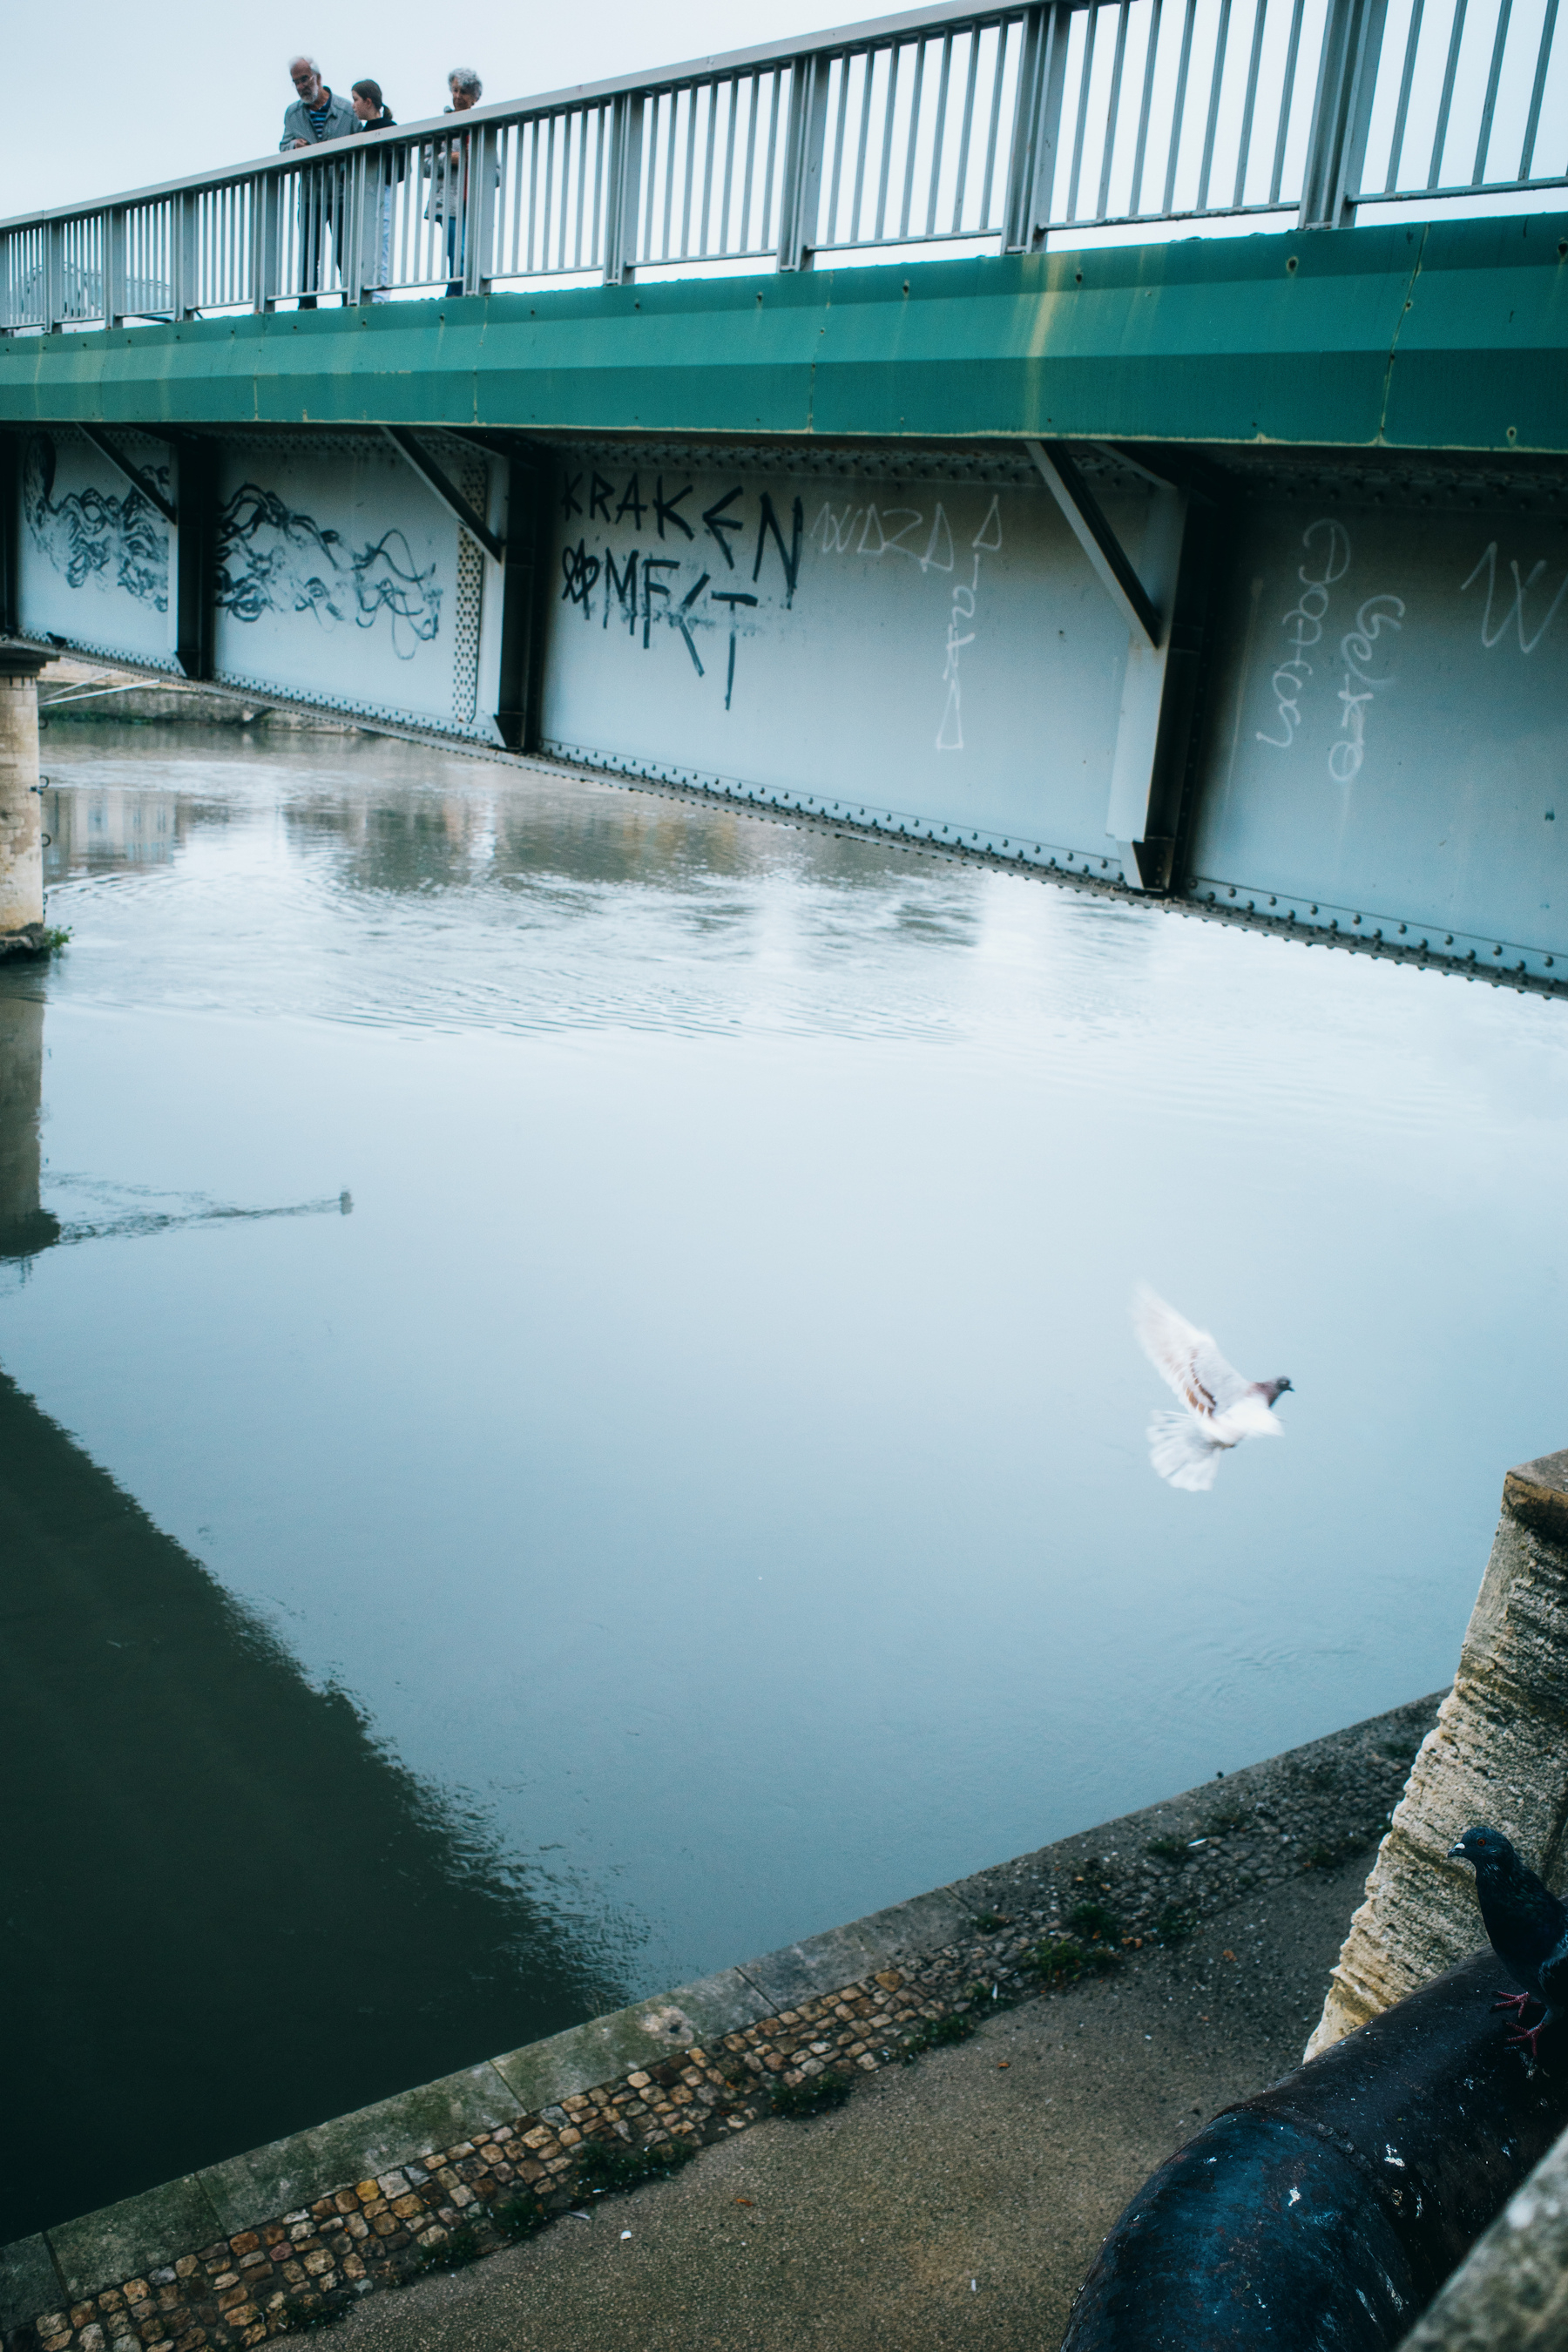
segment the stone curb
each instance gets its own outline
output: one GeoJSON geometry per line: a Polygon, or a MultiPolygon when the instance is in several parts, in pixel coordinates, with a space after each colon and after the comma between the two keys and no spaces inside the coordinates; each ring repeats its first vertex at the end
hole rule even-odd
{"type": "Polygon", "coordinates": [[[802,2081],[837,2061],[868,2072],[900,2055],[911,2030],[967,2005],[983,1976],[1016,1995],[1038,1987],[1023,1957],[1079,1898],[1113,1898],[1124,1945],[1171,1939],[1238,1894],[1374,1843],[1436,1704],[1435,1696],[1016,1860],[155,2188],[0,2249],[0,2332],[30,2348],[40,2314],[58,2320],[42,2343],[77,2352],[255,2343],[293,2323],[320,2288],[394,2284],[393,2256],[435,2247],[504,2191],[554,2194],[584,2137],[616,2135],[622,2146],[718,2137],[768,2113],[771,2084],[802,2081]],[[295,2308],[258,2310],[238,2265],[286,2264],[295,2308]],[[323,2243],[334,2231],[349,2252],[336,2264],[323,2243]]]}

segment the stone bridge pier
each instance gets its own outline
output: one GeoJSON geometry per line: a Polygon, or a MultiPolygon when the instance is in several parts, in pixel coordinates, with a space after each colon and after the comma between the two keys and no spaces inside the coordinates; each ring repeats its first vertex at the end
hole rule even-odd
{"type": "Polygon", "coordinates": [[[24,647],[0,645],[0,955],[39,952],[43,945],[43,870],[37,678],[49,656],[24,647]]]}

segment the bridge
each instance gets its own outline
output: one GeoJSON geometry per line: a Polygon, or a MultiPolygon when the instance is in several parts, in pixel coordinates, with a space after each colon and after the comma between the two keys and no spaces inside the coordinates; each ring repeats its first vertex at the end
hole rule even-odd
{"type": "Polygon", "coordinates": [[[531,763],[567,763],[1280,931],[1554,993],[1568,988],[1568,41],[1548,0],[1047,0],[959,15],[936,8],[275,158],[0,226],[0,937],[29,944],[42,913],[32,679],[63,648],[531,763]]]}

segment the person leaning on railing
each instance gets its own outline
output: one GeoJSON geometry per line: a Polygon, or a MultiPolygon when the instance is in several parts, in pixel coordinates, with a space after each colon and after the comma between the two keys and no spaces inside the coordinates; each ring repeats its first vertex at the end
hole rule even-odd
{"type": "MultiPolygon", "coordinates": [[[[457,297],[462,293],[466,257],[466,222],[470,140],[466,136],[436,142],[423,150],[422,171],[433,183],[426,212],[426,220],[444,222],[448,297],[457,297]]],[[[482,81],[472,68],[458,68],[447,76],[451,102],[445,111],[449,114],[472,110],[482,95],[482,81]]]]}
{"type": "MultiPolygon", "coordinates": [[[[385,302],[391,277],[395,183],[403,177],[405,166],[403,151],[387,149],[370,158],[366,173],[363,221],[363,255],[360,284],[372,302],[385,302]]],[[[353,84],[353,131],[360,132],[380,131],[395,127],[395,117],[386,106],[378,82],[367,78],[353,84]]]]}
{"type": "MultiPolygon", "coordinates": [[[[355,110],[348,100],[338,97],[323,83],[315,59],[300,55],[290,60],[289,70],[297,96],[285,110],[281,153],[345,137],[356,128],[355,110]]],[[[325,265],[326,241],[332,214],[332,172],[313,170],[299,174],[299,308],[314,308],[325,265]]]]}

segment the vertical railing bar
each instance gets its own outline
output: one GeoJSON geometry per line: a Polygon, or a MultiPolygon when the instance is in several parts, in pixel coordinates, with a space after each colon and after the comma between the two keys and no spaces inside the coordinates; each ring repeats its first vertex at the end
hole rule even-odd
{"type": "Polygon", "coordinates": [[[1510,16],[1511,0],[1500,0],[1498,22],[1479,127],[1470,185],[1478,187],[1483,184],[1485,161],[1489,145],[1499,83],[1510,16]]]}
{"type": "Polygon", "coordinates": [[[828,246],[843,242],[837,236],[838,205],[844,154],[851,59],[847,54],[835,61],[838,71],[837,108],[833,137],[832,164],[825,230],[819,238],[822,245],[828,246]]]}
{"type": "Polygon", "coordinates": [[[726,141],[721,187],[719,250],[722,257],[730,253],[729,227],[733,189],[734,155],[741,96],[741,78],[735,75],[728,82],[729,100],[726,131],[726,141]]]}
{"type": "Polygon", "coordinates": [[[1184,121],[1184,110],[1195,14],[1196,0],[1185,0],[1183,35],[1176,89],[1173,111],[1173,124],[1167,167],[1163,210],[1167,216],[1173,210],[1174,186],[1184,121]]]}
{"type": "Polygon", "coordinates": [[[751,210],[754,167],[756,138],[760,111],[760,75],[754,73],[749,77],[748,116],[739,229],[739,250],[743,253],[755,249],[755,243],[751,236],[751,210]]]}
{"type": "Polygon", "coordinates": [[[1458,59],[1468,8],[1468,0],[1456,0],[1443,86],[1430,156],[1426,185],[1430,190],[1438,184],[1458,59]]]}
{"type": "Polygon", "coordinates": [[[951,28],[943,36],[937,103],[933,126],[931,159],[926,223],[926,234],[929,238],[934,234],[939,197],[947,101],[951,69],[952,37],[951,28]]]}
{"type": "Polygon", "coordinates": [[[526,166],[530,125],[524,121],[516,125],[510,155],[511,209],[510,245],[512,276],[521,277],[527,275],[528,230],[525,205],[526,166]]]}
{"type": "Polygon", "coordinates": [[[777,151],[778,120],[782,98],[784,68],[774,68],[773,72],[763,188],[761,247],[763,250],[775,242],[774,225],[773,215],[774,177],[777,151]]]}
{"type": "Polygon", "coordinates": [[[539,217],[538,181],[542,124],[536,118],[530,125],[529,157],[529,182],[527,246],[527,275],[535,274],[537,265],[539,217]]]}
{"type": "Polygon", "coordinates": [[[915,44],[915,72],[909,110],[904,180],[900,213],[900,237],[907,237],[911,205],[925,58],[927,43],[922,38],[915,44]]]}
{"type": "Polygon", "coordinates": [[[1112,165],[1125,51],[1130,0],[1120,0],[1115,52],[1108,103],[1096,218],[1103,222],[1107,215],[1110,183],[1112,165]]]}
{"type": "Polygon", "coordinates": [[[1081,61],[1080,88],[1070,173],[1066,218],[1072,222],[1078,219],[1078,196],[1100,7],[1097,0],[1089,0],[1086,21],[1085,40],[1081,61]]]}
{"type": "Polygon", "coordinates": [[[662,258],[668,260],[671,253],[671,244],[676,160],[679,135],[679,109],[680,92],[670,93],[667,145],[665,202],[664,206],[662,258]]]}
{"type": "Polygon", "coordinates": [[[868,152],[869,127],[872,100],[876,50],[868,48],[863,54],[864,68],[861,114],[853,197],[849,243],[859,243],[859,227],[865,173],[868,152]]]}
{"type": "Polygon", "coordinates": [[[710,208],[714,158],[716,148],[717,113],[720,84],[715,79],[707,85],[707,110],[708,116],[702,192],[699,225],[699,256],[706,257],[709,247],[709,219],[710,208]]]}
{"type": "Polygon", "coordinates": [[[1154,72],[1159,43],[1163,0],[1151,0],[1151,16],[1129,209],[1131,215],[1137,215],[1141,209],[1143,172],[1146,157],[1148,130],[1151,118],[1154,72]]]}
{"type": "Polygon", "coordinates": [[[1409,104],[1423,20],[1425,0],[1414,0],[1391,143],[1384,193],[1391,193],[1396,187],[1398,164],[1402,157],[1409,104]]]}
{"type": "Polygon", "coordinates": [[[547,118],[543,179],[544,189],[541,242],[541,259],[542,270],[548,273],[550,268],[551,236],[555,203],[556,139],[556,117],[552,114],[547,118]]]}
{"type": "Polygon", "coordinates": [[[1013,23],[1005,17],[997,26],[997,40],[986,149],[981,191],[982,202],[978,233],[984,234],[989,230],[1002,100],[1013,23]]]}
{"type": "Polygon", "coordinates": [[[1244,203],[1246,179],[1253,129],[1262,42],[1268,10],[1268,0],[1254,0],[1254,27],[1238,149],[1237,165],[1232,199],[1233,205],[1238,209],[1244,203]]]}
{"type": "MultiPolygon", "coordinates": [[[[1279,123],[1271,173],[1269,201],[1273,205],[1279,201],[1285,155],[1287,147],[1305,0],[1293,0],[1292,15],[1279,106],[1279,123]]],[[[1415,0],[1418,11],[1422,0],[1415,0]]]]}
{"type": "Polygon", "coordinates": [[[1211,77],[1211,89],[1200,171],[1197,206],[1199,213],[1207,209],[1209,184],[1220,100],[1226,67],[1232,0],[1222,0],[1211,77]]]}
{"type": "Polygon", "coordinates": [[[1559,0],[1547,0],[1524,141],[1521,151],[1519,178],[1527,182],[1531,176],[1545,82],[1554,33],[1559,0]]]}
{"type": "Polygon", "coordinates": [[[882,139],[873,241],[880,243],[884,239],[887,195],[889,177],[901,51],[899,44],[895,42],[888,50],[889,63],[888,90],[882,127],[882,139]]]}
{"type": "Polygon", "coordinates": [[[594,110],[594,174],[589,256],[586,268],[602,268],[605,258],[605,247],[603,217],[605,151],[606,108],[602,104],[594,110]]]}
{"type": "Polygon", "coordinates": [[[973,109],[976,89],[981,36],[979,27],[971,27],[968,32],[969,56],[954,196],[952,233],[960,232],[966,184],[973,109]]]}

